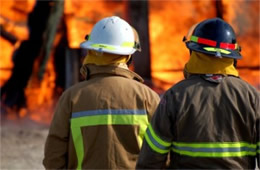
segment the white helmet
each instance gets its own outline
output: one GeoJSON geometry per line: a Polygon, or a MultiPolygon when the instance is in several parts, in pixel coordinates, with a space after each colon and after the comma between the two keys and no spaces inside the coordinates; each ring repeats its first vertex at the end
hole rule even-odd
{"type": "Polygon", "coordinates": [[[137,33],[134,28],[130,26],[127,22],[120,18],[116,16],[111,16],[113,17],[108,17],[103,19],[96,23],[93,29],[92,30],[91,34],[86,36],[86,41],[82,42],[80,45],[81,48],[98,51],[99,52],[103,52],[121,55],[129,55],[133,54],[136,50],[141,50],[140,47],[139,38],[137,33]]]}

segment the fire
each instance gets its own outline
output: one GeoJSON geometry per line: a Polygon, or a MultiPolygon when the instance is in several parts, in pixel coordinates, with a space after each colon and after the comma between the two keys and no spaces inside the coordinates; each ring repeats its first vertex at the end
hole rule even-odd
{"type": "MultiPolygon", "coordinates": [[[[189,58],[189,52],[182,41],[183,36],[186,35],[190,27],[194,24],[208,18],[217,17],[216,1],[209,0],[199,1],[149,1],[149,25],[152,79],[155,85],[165,90],[184,78],[182,71],[185,64],[189,58]]],[[[238,62],[238,69],[242,78],[259,89],[260,88],[259,57],[259,10],[258,1],[241,1],[234,3],[232,1],[222,0],[223,6],[223,18],[233,26],[238,36],[238,41],[242,47],[242,54],[244,58],[238,62]]],[[[86,34],[90,32],[94,24],[102,18],[113,15],[119,16],[125,19],[127,18],[127,1],[108,1],[104,0],[96,1],[90,1],[66,0],[64,7],[64,20],[66,25],[68,45],[69,49],[78,49],[86,34]]],[[[6,108],[10,119],[23,118],[27,117],[35,121],[43,123],[49,123],[51,119],[58,95],[55,82],[56,78],[54,59],[54,52],[52,51],[42,80],[38,80],[38,74],[40,63],[39,59],[34,63],[33,72],[26,88],[25,92],[27,103],[27,107],[19,110],[18,114],[11,109],[6,108]]],[[[25,0],[21,1],[11,0],[1,1],[0,10],[0,21],[1,27],[15,39],[15,42],[7,41],[8,37],[0,37],[0,46],[1,50],[0,55],[1,59],[0,66],[0,86],[2,87],[10,77],[14,66],[12,62],[12,55],[19,46],[22,41],[27,39],[29,35],[29,31],[27,27],[27,19],[29,12],[31,12],[37,0],[25,0]]],[[[54,49],[57,45],[61,37],[60,33],[56,34],[54,45],[54,49]]]]}
{"type": "Polygon", "coordinates": [[[66,23],[68,34],[69,47],[72,48],[79,48],[79,44],[83,41],[86,34],[89,34],[94,24],[101,19],[109,16],[116,15],[121,17],[124,18],[126,17],[125,13],[126,9],[126,1],[111,1],[107,2],[106,0],[92,1],[88,0],[84,1],[72,0],[66,0],[65,3],[64,10],[64,14],[66,19],[66,23]]]}
{"type": "Polygon", "coordinates": [[[15,50],[19,45],[21,41],[27,39],[29,34],[29,32],[27,26],[26,27],[27,17],[28,13],[31,11],[35,3],[35,0],[26,0],[24,1],[1,1],[0,10],[0,22],[2,31],[4,31],[8,33],[14,37],[11,38],[17,38],[17,42],[14,44],[5,39],[1,36],[0,39],[0,47],[1,51],[0,56],[1,60],[0,65],[0,86],[4,86],[2,85],[10,78],[11,74],[11,70],[13,67],[12,58],[11,60],[12,55],[15,50]]]}
{"type": "Polygon", "coordinates": [[[35,62],[33,70],[34,70],[25,90],[25,94],[27,102],[27,107],[22,109],[18,110],[15,108],[6,108],[8,113],[7,118],[9,119],[13,119],[24,118],[26,117],[37,122],[48,124],[51,120],[54,107],[57,97],[55,93],[55,81],[56,75],[53,62],[53,56],[51,56],[46,66],[46,69],[42,80],[39,80],[37,73],[38,73],[39,67],[39,62],[35,62]]]}
{"type": "MultiPolygon", "coordinates": [[[[38,80],[38,73],[40,65],[40,60],[38,60],[34,63],[33,72],[25,90],[25,94],[27,102],[26,108],[21,108],[17,114],[17,109],[5,108],[8,112],[7,119],[14,119],[27,117],[35,121],[43,123],[49,123],[51,119],[58,95],[60,95],[54,92],[61,89],[56,89],[55,81],[56,75],[54,65],[54,54],[52,53],[49,60],[42,80],[38,80]]],[[[85,34],[90,33],[91,29],[96,22],[100,19],[107,16],[116,15],[120,16],[124,18],[126,9],[126,1],[118,2],[112,1],[108,3],[105,1],[88,1],[66,0],[64,8],[64,17],[67,29],[67,37],[69,44],[68,44],[70,48],[79,48],[79,44],[84,40],[85,34]]],[[[0,84],[2,86],[10,78],[13,65],[11,57],[15,49],[19,47],[21,41],[27,39],[29,35],[27,25],[27,16],[35,4],[36,0],[19,1],[11,0],[1,4],[1,16],[0,21],[5,27],[5,31],[16,37],[18,41],[14,46],[1,37],[1,69],[0,84]],[[21,13],[16,11],[24,11],[21,13]],[[19,25],[15,23],[19,21],[19,25]]],[[[61,37],[58,32],[54,44],[55,48],[61,37]]]]}
{"type": "Polygon", "coordinates": [[[53,61],[53,57],[51,57],[48,62],[46,68],[44,75],[42,80],[39,80],[37,74],[39,66],[37,61],[36,64],[35,62],[33,74],[34,73],[29,81],[26,90],[25,88],[25,93],[27,100],[28,105],[26,109],[28,111],[22,110],[19,113],[20,117],[24,117],[27,113],[32,120],[43,123],[49,123],[51,119],[55,101],[55,95],[54,91],[55,85],[55,80],[56,76],[53,61]]]}
{"type": "MultiPolygon", "coordinates": [[[[16,39],[15,45],[7,40],[10,37],[4,38],[1,35],[0,44],[1,51],[0,55],[1,57],[0,68],[0,86],[2,87],[11,76],[13,66],[12,59],[13,54],[23,40],[27,40],[29,36],[29,31],[27,25],[27,19],[28,15],[32,10],[36,2],[35,0],[13,1],[1,1],[0,10],[1,15],[0,18],[0,23],[4,31],[11,37],[16,39]]],[[[38,80],[37,76],[35,73],[38,70],[36,61],[34,68],[34,73],[31,78],[25,90],[25,94],[27,101],[27,107],[19,110],[19,111],[15,108],[10,108],[6,107],[8,119],[14,119],[27,117],[35,121],[38,121],[42,123],[49,123],[51,118],[51,113],[53,109],[54,99],[55,76],[53,61],[53,57],[50,57],[42,81],[38,80]]]]}
{"type": "Polygon", "coordinates": [[[182,41],[183,36],[187,34],[189,28],[194,24],[206,18],[215,16],[215,9],[211,0],[207,0],[205,1],[162,1],[161,0],[159,4],[158,1],[149,1],[149,28],[150,35],[151,63],[152,76],[153,80],[157,86],[161,87],[165,90],[172,86],[174,84],[183,79],[183,75],[182,71],[185,64],[189,58],[189,53],[182,41]]]}
{"type": "Polygon", "coordinates": [[[14,49],[13,45],[9,42],[1,37],[0,38],[0,47],[1,51],[0,56],[1,60],[0,65],[0,86],[4,86],[3,85],[10,77],[12,72],[11,71],[12,67],[13,69],[13,64],[11,60],[12,52],[13,54],[14,49]],[[4,49],[6,50],[1,50],[4,49]]]}
{"type": "Polygon", "coordinates": [[[259,46],[260,40],[259,29],[259,1],[250,1],[250,2],[243,0],[238,3],[232,3],[227,0],[223,0],[223,4],[225,9],[226,9],[223,17],[229,22],[231,23],[235,31],[238,35],[238,41],[240,46],[242,46],[242,51],[241,53],[243,57],[242,60],[239,60],[238,63],[239,72],[241,77],[248,82],[259,89],[260,89],[260,69],[259,71],[260,63],[260,55],[259,46]]]}

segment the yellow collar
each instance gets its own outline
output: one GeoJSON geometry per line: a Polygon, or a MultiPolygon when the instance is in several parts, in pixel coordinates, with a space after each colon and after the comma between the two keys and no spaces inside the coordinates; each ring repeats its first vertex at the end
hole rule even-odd
{"type": "Polygon", "coordinates": [[[212,56],[207,55],[202,53],[192,51],[192,53],[190,59],[186,65],[185,66],[185,71],[192,74],[216,74],[239,76],[238,72],[234,66],[234,59],[228,58],[219,58],[212,56]]]}
{"type": "Polygon", "coordinates": [[[88,53],[83,62],[83,65],[88,64],[103,65],[107,65],[123,63],[127,63],[130,58],[130,56],[126,55],[120,55],[105,53],[100,53],[95,51],[89,50],[88,53]]]}

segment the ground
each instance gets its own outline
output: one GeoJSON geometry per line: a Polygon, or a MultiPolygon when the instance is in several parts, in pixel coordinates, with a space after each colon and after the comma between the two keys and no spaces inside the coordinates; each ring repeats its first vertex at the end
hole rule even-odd
{"type": "Polygon", "coordinates": [[[44,150],[44,145],[48,132],[48,125],[41,124],[27,119],[21,120],[1,120],[1,136],[0,145],[1,143],[0,150],[0,169],[8,169],[12,170],[17,169],[31,169],[33,170],[44,169],[42,162],[44,150]]]}

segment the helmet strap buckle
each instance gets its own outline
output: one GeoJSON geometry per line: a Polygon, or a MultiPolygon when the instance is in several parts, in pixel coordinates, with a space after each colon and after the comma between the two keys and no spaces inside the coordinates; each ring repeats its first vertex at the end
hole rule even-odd
{"type": "Polygon", "coordinates": [[[215,56],[219,58],[222,58],[221,53],[219,49],[216,49],[216,53],[215,56]]]}

